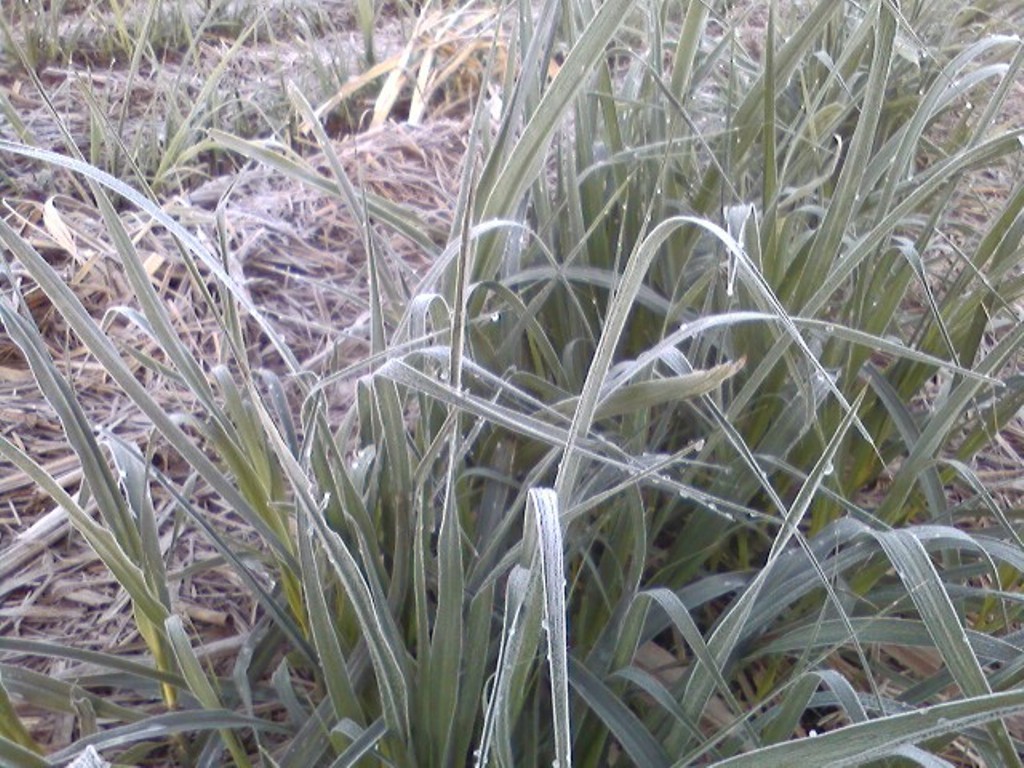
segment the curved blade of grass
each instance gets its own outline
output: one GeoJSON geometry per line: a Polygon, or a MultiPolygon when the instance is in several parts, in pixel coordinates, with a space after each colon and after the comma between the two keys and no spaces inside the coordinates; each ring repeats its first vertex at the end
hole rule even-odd
{"type": "Polygon", "coordinates": [[[918,144],[928,123],[953,101],[967,96],[972,86],[981,78],[1004,74],[1007,69],[1005,65],[983,68],[978,72],[964,76],[964,70],[991,49],[1015,42],[1019,44],[1019,38],[993,35],[970,44],[946,65],[917,105],[912,117],[901,133],[899,144],[885,164],[885,185],[878,209],[885,211],[890,209],[898,183],[907,176],[919,151],[918,144]]]}
{"type": "Polygon", "coordinates": [[[0,651],[15,654],[23,654],[39,657],[53,658],[74,661],[92,668],[122,673],[155,683],[167,683],[179,687],[184,687],[184,680],[175,673],[160,670],[118,655],[76,648],[72,646],[24,639],[0,637],[0,651]]]}
{"type": "Polygon", "coordinates": [[[812,367],[819,373],[848,416],[852,414],[859,431],[871,443],[870,437],[845,398],[810,349],[792,320],[754,265],[750,263],[741,246],[725,231],[712,222],[694,216],[677,216],[660,223],[638,246],[626,265],[603,324],[601,336],[584,384],[569,432],[569,438],[555,484],[560,500],[567,505],[581,465],[578,443],[589,433],[594,420],[601,391],[638,289],[663,244],[679,229],[689,225],[706,230],[723,244],[754,291],[761,296],[785,331],[784,337],[796,344],[812,367]]]}
{"type": "Polygon", "coordinates": [[[641,690],[666,712],[691,732],[691,739],[700,739],[700,730],[686,720],[686,716],[672,692],[654,675],[636,666],[622,668],[613,673],[614,677],[628,681],[641,690]]]}
{"type": "Polygon", "coordinates": [[[933,737],[950,737],[964,732],[968,728],[992,722],[1024,710],[1024,691],[1016,690],[976,697],[856,724],[810,738],[788,741],[716,763],[716,768],[791,768],[796,765],[820,765],[832,768],[850,768],[894,755],[899,747],[918,743],[933,737]]]}
{"type": "MultiPolygon", "coordinates": [[[[869,333],[838,323],[798,316],[790,316],[789,320],[799,329],[806,330],[825,338],[833,337],[902,359],[924,363],[983,383],[998,384],[999,379],[989,374],[970,369],[936,356],[926,353],[895,340],[869,333]]],[[[678,329],[667,335],[631,362],[614,373],[608,386],[623,384],[662,358],[666,350],[717,328],[735,326],[747,323],[772,323],[780,321],[777,315],[765,312],[743,310],[703,317],[682,324],[678,329]]]]}
{"type": "MultiPolygon", "coordinates": [[[[891,646],[934,647],[934,640],[925,623],[917,620],[885,617],[851,617],[850,622],[860,640],[866,644],[891,646]]],[[[816,647],[828,648],[841,646],[850,639],[849,628],[845,623],[834,620],[825,620],[814,625],[801,627],[791,631],[779,638],[757,648],[756,655],[794,652],[816,647]]],[[[983,664],[1008,663],[1020,657],[1024,650],[1024,645],[972,630],[965,630],[972,650],[983,664]]]]}
{"type": "Polygon", "coordinates": [[[288,734],[289,728],[279,723],[243,715],[224,710],[202,710],[167,713],[153,716],[132,724],[109,729],[79,740],[68,747],[50,755],[48,765],[61,764],[74,759],[86,747],[91,745],[99,751],[129,746],[142,742],[157,740],[168,740],[178,734],[197,734],[209,731],[219,731],[230,729],[251,728],[274,734],[288,734]]]}
{"type": "MultiPolygon", "coordinates": [[[[858,695],[848,681],[833,670],[822,670],[805,674],[798,682],[793,691],[786,699],[779,713],[770,723],[779,737],[768,743],[779,743],[796,732],[801,717],[808,706],[813,706],[815,699],[819,697],[809,695],[823,683],[831,689],[834,701],[853,723],[868,722],[868,715],[858,695]],[[794,699],[795,688],[802,688],[794,699]]],[[[894,749],[894,757],[908,758],[924,768],[953,768],[952,764],[916,747],[904,745],[894,749]]]]}
{"type": "Polygon", "coordinates": [[[571,656],[569,662],[569,681],[576,692],[606,725],[635,765],[655,768],[668,767],[671,763],[670,758],[663,747],[651,734],[640,719],[626,706],[622,700],[582,663],[571,656]]]}
{"type": "Polygon", "coordinates": [[[13,746],[17,747],[18,751],[23,750],[40,754],[44,753],[42,747],[34,740],[18,715],[13,704],[10,699],[3,680],[3,671],[0,667],[0,740],[8,743],[13,742],[13,746]]]}
{"type": "MultiPolygon", "coordinates": [[[[624,415],[670,403],[677,403],[715,390],[725,381],[736,374],[744,365],[743,360],[732,363],[724,363],[709,369],[671,377],[617,386],[609,389],[609,394],[602,399],[595,412],[595,421],[624,415]]],[[[555,407],[556,411],[569,415],[576,407],[579,399],[574,397],[558,403],[555,407]]]]}
{"type": "MultiPolygon", "coordinates": [[[[145,713],[110,701],[107,697],[98,695],[84,689],[76,683],[62,680],[38,673],[26,668],[13,666],[6,663],[0,663],[0,670],[5,688],[9,694],[24,701],[29,705],[50,712],[77,715],[74,699],[87,700],[97,717],[131,723],[144,719],[145,713]]],[[[154,687],[153,695],[158,696],[158,689],[154,687]]]]}
{"type": "MultiPolygon", "coordinates": [[[[946,465],[970,488],[974,491],[983,508],[1000,524],[1003,534],[1007,537],[1009,545],[1024,553],[1024,543],[1019,534],[1012,526],[1005,510],[997,503],[991,491],[985,485],[975,470],[960,461],[946,458],[942,463],[946,465]]],[[[1024,402],[1015,403],[1014,413],[1024,406],[1024,402]]]]}
{"type": "MultiPolygon", "coordinates": [[[[904,584],[947,667],[965,695],[982,697],[992,692],[980,663],[971,646],[964,628],[938,573],[921,542],[910,529],[873,532],[904,584]]],[[[988,753],[988,764],[1022,765],[1003,723],[993,723],[992,731],[999,753],[988,753]]],[[[990,751],[980,742],[977,746],[984,754],[990,751]]]]}
{"type": "Polygon", "coordinates": [[[371,752],[377,744],[387,734],[387,726],[383,718],[379,718],[370,725],[364,729],[358,729],[358,734],[340,756],[331,764],[329,768],[350,768],[358,764],[360,760],[371,752]]]}
{"type": "Polygon", "coordinates": [[[32,750],[28,749],[17,742],[0,735],[0,761],[5,768],[50,768],[51,763],[32,750]]]}
{"type": "Polygon", "coordinates": [[[795,731],[803,716],[813,695],[819,686],[820,680],[815,673],[811,672],[802,675],[794,682],[787,692],[783,702],[774,713],[761,734],[761,742],[765,745],[771,745],[780,743],[790,738],[795,731]]]}

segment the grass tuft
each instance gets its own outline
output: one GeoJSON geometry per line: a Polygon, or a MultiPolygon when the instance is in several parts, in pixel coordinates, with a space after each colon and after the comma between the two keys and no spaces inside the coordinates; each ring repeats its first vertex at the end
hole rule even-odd
{"type": "Polygon", "coordinates": [[[229,3],[125,6],[88,1],[21,6],[1,23],[3,66],[33,93],[0,85],[0,183],[3,187],[0,382],[56,426],[25,433],[22,415],[0,438],[14,514],[40,518],[0,551],[4,603],[32,606],[48,589],[27,551],[58,560],[52,542],[63,534],[110,590],[83,597],[128,631],[65,646],[21,632],[29,607],[0,636],[0,751],[11,766],[41,766],[95,753],[123,765],[426,765],[1022,765],[1019,494],[1024,208],[1020,9],[1010,0],[986,0],[955,12],[935,0],[676,4],[655,0],[423,7],[357,2],[350,10],[229,3]],[[346,34],[353,57],[324,53],[346,34]]]}

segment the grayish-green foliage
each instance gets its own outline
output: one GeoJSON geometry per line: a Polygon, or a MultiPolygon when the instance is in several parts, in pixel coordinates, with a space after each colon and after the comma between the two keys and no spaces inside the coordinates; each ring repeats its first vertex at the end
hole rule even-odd
{"type": "MultiPolygon", "coordinates": [[[[259,533],[266,547],[258,572],[183,489],[147,465],[140,448],[94,432],[7,283],[0,318],[65,427],[101,514],[95,521],[17,445],[0,441],[0,454],[26,471],[60,504],[130,597],[154,664],[0,638],[0,648],[87,661],[102,672],[75,687],[0,664],[0,717],[16,698],[62,712],[84,695],[105,725],[61,754],[41,759],[14,725],[0,730],[0,764],[52,765],[93,743],[101,752],[189,735],[188,760],[285,766],[856,765],[879,761],[939,767],[970,751],[988,765],[1020,765],[1020,736],[1005,719],[1023,708],[1019,586],[1024,553],[1017,530],[970,466],[1024,402],[1019,365],[1023,188],[1014,189],[983,224],[957,220],[958,198],[976,170],[1020,159],[1022,131],[1000,128],[997,119],[1024,60],[1020,41],[992,22],[1013,3],[984,2],[964,11],[938,0],[770,3],[757,57],[722,19],[727,3],[549,0],[506,6],[509,67],[499,105],[479,102],[465,178],[450,237],[421,283],[397,301],[382,288],[388,269],[382,226],[422,239],[414,214],[362,190],[334,157],[330,179],[268,142],[215,133],[210,140],[332,193],[362,225],[371,274],[371,356],[318,382],[274,339],[304,401],[296,414],[271,396],[281,382],[251,373],[235,311],[261,317],[206,246],[143,195],[88,163],[4,140],[0,149],[73,170],[89,188],[139,300],[135,321],[157,338],[174,373],[201,405],[187,428],[152,399],[72,292],[23,238],[0,221],[0,243],[40,286],[95,358],[211,490],[259,533]],[[148,489],[154,481],[170,493],[258,598],[264,614],[229,680],[204,669],[169,601],[148,489]],[[238,365],[209,372],[177,338],[112,205],[119,197],[177,235],[183,259],[219,279],[225,340],[238,365]],[[89,686],[118,686],[181,708],[163,715],[108,705],[89,686]],[[328,423],[327,385],[359,374],[356,403],[342,424],[328,423]],[[902,668],[887,648],[927,649],[931,670],[902,668]],[[283,722],[263,717],[268,701],[288,710],[283,722]],[[568,52],[549,81],[555,50],[568,52]]],[[[373,7],[357,2],[358,26],[373,54],[373,7]]],[[[297,90],[290,94],[298,120],[314,114],[297,90]]]]}

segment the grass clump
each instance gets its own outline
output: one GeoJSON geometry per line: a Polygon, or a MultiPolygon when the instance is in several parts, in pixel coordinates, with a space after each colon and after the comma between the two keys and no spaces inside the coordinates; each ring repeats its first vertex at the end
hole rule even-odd
{"type": "MultiPolygon", "coordinates": [[[[0,707],[82,696],[104,725],[75,710],[83,736],[49,760],[66,759],[91,744],[122,761],[299,765],[700,765],[1021,764],[1018,582],[1024,558],[1016,520],[978,467],[1024,403],[1019,375],[1023,188],[1012,187],[977,211],[979,173],[1012,175],[1024,133],[1004,125],[1024,57],[1019,38],[999,33],[1022,19],[1012,3],[987,3],[952,17],[944,2],[773,3],[738,16],[717,5],[607,0],[599,7],[553,1],[509,11],[491,60],[496,99],[478,99],[447,242],[435,245],[417,211],[367,189],[345,163],[300,89],[288,92],[295,122],[310,127],[316,161],[280,142],[214,132],[209,141],[318,188],[354,219],[366,262],[365,351],[325,371],[311,371],[234,271],[228,237],[211,247],[156,204],[95,166],[5,140],[0,149],[74,172],[90,193],[138,304],[114,312],[157,342],[156,357],[119,349],[57,272],[9,223],[0,224],[3,246],[187,470],[179,475],[154,466],[146,446],[93,428],[22,304],[12,266],[0,316],[81,460],[84,490],[75,499],[10,439],[0,452],[55,499],[130,597],[147,661],[0,639],[0,650],[61,656],[105,671],[50,685],[3,665],[0,707]],[[227,667],[206,667],[167,587],[165,529],[195,527],[259,608],[227,667]],[[173,235],[192,285],[217,321],[218,359],[208,360],[180,336],[111,197],[149,216],[173,235]],[[260,540],[245,546],[210,519],[204,505],[229,508],[260,540]],[[430,269],[412,279],[393,251],[398,234],[431,256],[430,269]],[[140,383],[140,371],[173,381],[186,408],[168,408],[140,383]],[[135,706],[104,704],[90,685],[130,692],[135,706]],[[348,381],[353,399],[340,418],[331,393],[348,381]],[[264,370],[249,355],[255,339],[274,354],[264,370]],[[169,499],[161,520],[152,498],[169,499]]],[[[0,737],[13,765],[46,765],[27,729],[12,725],[0,737]]],[[[368,60],[375,57],[367,6],[357,12],[368,60]]]]}

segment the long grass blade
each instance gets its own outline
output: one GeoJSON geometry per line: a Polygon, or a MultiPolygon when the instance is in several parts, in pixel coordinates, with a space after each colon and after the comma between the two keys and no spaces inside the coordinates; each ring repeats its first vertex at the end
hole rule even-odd
{"type": "Polygon", "coordinates": [[[1017,713],[1024,707],[1024,691],[1011,691],[961,700],[852,725],[810,738],[784,742],[717,763],[718,768],[784,768],[795,765],[825,765],[846,768],[893,756],[899,747],[923,742],[930,738],[954,735],[974,726],[986,724],[1017,713]]]}
{"type": "Polygon", "coordinates": [[[572,766],[570,717],[568,692],[569,680],[567,650],[568,642],[566,622],[564,555],[557,495],[550,489],[530,489],[528,507],[535,519],[538,533],[539,562],[544,600],[544,618],[548,649],[547,653],[550,679],[556,761],[559,766],[572,766]]]}

